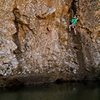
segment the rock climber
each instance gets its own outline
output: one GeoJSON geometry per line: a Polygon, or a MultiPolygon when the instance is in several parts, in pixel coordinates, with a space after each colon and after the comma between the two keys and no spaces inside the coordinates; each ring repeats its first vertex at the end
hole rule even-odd
{"type": "Polygon", "coordinates": [[[75,35],[76,34],[76,30],[75,27],[77,23],[78,19],[76,16],[76,14],[70,21],[69,28],[69,30],[70,32],[72,27],[74,30],[75,35]]]}

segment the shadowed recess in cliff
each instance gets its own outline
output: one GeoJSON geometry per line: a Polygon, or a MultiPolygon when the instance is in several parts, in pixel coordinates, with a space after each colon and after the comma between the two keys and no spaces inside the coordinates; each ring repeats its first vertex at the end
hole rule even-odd
{"type": "Polygon", "coordinates": [[[71,4],[70,11],[71,9],[72,17],[77,14],[77,12],[79,8],[78,9],[79,4],[79,0],[73,0],[71,4]]]}
{"type": "MultiPolygon", "coordinates": [[[[19,10],[16,8],[15,9],[14,7],[13,12],[15,18],[14,22],[16,30],[16,33],[12,36],[13,38],[14,43],[17,45],[17,49],[15,51],[14,49],[14,54],[15,54],[18,61],[19,61],[21,57],[21,52],[22,54],[21,50],[21,46],[18,34],[19,34],[19,27],[20,29],[19,25],[18,20],[20,16],[19,10]]],[[[23,71],[22,70],[19,66],[18,64],[18,67],[19,71],[23,71]]]]}
{"type": "Polygon", "coordinates": [[[94,64],[93,58],[91,53],[90,46],[89,48],[90,43],[88,42],[86,38],[83,34],[78,31],[80,30],[77,30],[77,34],[75,35],[73,28],[70,35],[72,38],[72,42],[73,42],[75,46],[73,48],[75,51],[77,56],[77,60],[79,65],[79,73],[78,71],[79,76],[78,76],[80,79],[87,80],[89,79],[88,75],[90,74],[91,77],[93,77],[93,73],[95,73],[94,64]],[[87,61],[88,58],[88,63],[87,61]]]}
{"type": "Polygon", "coordinates": [[[17,47],[17,53],[18,51],[21,52],[20,47],[20,41],[18,36],[19,32],[19,25],[18,20],[20,16],[20,14],[17,8],[14,8],[13,11],[13,13],[15,17],[14,24],[15,24],[16,32],[13,36],[14,42],[16,43],[17,47]]]}
{"type": "MultiPolygon", "coordinates": [[[[72,41],[75,45],[74,48],[76,52],[76,55],[77,55],[77,60],[79,65],[79,69],[80,71],[79,71],[80,75],[82,75],[83,72],[83,75],[86,75],[86,73],[85,73],[85,66],[87,65],[85,64],[85,58],[84,58],[84,54],[83,54],[82,49],[84,49],[82,48],[81,33],[80,33],[77,31],[77,35],[75,35],[74,30],[71,31],[71,35],[70,36],[72,37],[72,41]],[[84,73],[85,73],[85,74],[84,73]]],[[[84,76],[78,76],[82,78],[84,78],[84,76]]]]}

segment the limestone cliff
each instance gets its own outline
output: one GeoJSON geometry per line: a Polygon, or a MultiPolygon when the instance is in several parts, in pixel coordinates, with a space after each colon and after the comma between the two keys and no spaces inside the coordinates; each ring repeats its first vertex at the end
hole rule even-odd
{"type": "Polygon", "coordinates": [[[100,72],[100,8],[100,0],[0,0],[0,79],[4,81],[0,81],[0,83],[6,83],[5,79],[6,80],[11,80],[16,79],[21,82],[25,84],[29,84],[45,82],[51,82],[59,79],[68,80],[75,80],[90,79],[99,78],[100,72]],[[79,20],[76,28],[77,32],[76,36],[73,31],[71,32],[68,31],[68,23],[70,18],[77,13],[77,15],[79,20]]]}

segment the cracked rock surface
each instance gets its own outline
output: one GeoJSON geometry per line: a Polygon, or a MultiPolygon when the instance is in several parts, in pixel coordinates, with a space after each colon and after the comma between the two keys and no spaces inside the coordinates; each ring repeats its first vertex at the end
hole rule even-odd
{"type": "Polygon", "coordinates": [[[100,8],[100,4],[99,0],[0,0],[0,85],[4,84],[8,85],[10,81],[14,82],[20,82],[24,84],[35,84],[40,83],[51,82],[55,81],[59,79],[64,80],[84,80],[88,79],[91,80],[97,78],[99,79],[100,75],[100,8]],[[76,27],[77,35],[75,35],[73,31],[71,32],[68,31],[68,22],[71,17],[76,14],[79,19],[78,23],[76,27]]]}

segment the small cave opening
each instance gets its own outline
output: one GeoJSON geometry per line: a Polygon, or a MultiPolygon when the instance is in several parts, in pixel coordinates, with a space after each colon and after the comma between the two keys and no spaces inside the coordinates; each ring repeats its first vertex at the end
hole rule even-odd
{"type": "Polygon", "coordinates": [[[60,84],[66,81],[63,80],[65,79],[59,78],[61,79],[57,79],[55,82],[56,84],[60,84]]]}

